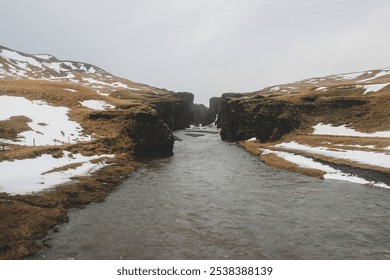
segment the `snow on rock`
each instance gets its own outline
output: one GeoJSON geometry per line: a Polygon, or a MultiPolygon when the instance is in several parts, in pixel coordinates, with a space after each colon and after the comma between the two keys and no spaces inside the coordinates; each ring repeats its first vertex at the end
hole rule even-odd
{"type": "Polygon", "coordinates": [[[390,155],[385,153],[381,153],[368,151],[350,150],[346,150],[340,149],[336,150],[325,147],[314,147],[306,145],[300,144],[294,141],[287,143],[283,143],[275,145],[275,147],[278,147],[293,150],[301,151],[324,156],[335,158],[343,159],[355,162],[374,166],[378,166],[386,168],[390,168],[390,155]]]}
{"type": "Polygon", "coordinates": [[[83,156],[80,154],[72,154],[69,152],[65,151],[63,157],[59,158],[55,158],[47,154],[31,159],[8,161],[4,161],[0,162],[0,192],[6,192],[12,194],[23,194],[41,191],[45,189],[51,188],[57,185],[66,183],[71,181],[72,178],[76,176],[86,176],[95,171],[105,166],[104,162],[98,163],[91,163],[92,160],[115,157],[112,155],[102,155],[89,157],[83,156]],[[76,163],[82,164],[80,166],[66,170],[54,172],[49,172],[56,168],[57,168],[76,163]]]}
{"type": "Polygon", "coordinates": [[[390,187],[385,184],[376,182],[370,182],[362,178],[341,172],[341,171],[324,164],[317,162],[310,158],[303,156],[281,151],[276,151],[265,149],[261,149],[263,155],[272,153],[288,161],[296,164],[302,168],[308,168],[320,170],[326,173],[323,178],[326,179],[341,180],[355,183],[362,184],[372,185],[377,187],[390,188],[390,187]]]}
{"type": "Polygon", "coordinates": [[[31,101],[23,97],[5,96],[0,96],[0,120],[6,120],[13,116],[25,116],[33,120],[27,124],[33,130],[23,132],[18,135],[18,141],[6,141],[6,143],[31,146],[35,143],[36,146],[53,145],[59,143],[64,143],[90,140],[89,137],[82,135],[82,128],[76,121],[71,121],[67,115],[69,109],[65,107],[56,107],[48,105],[46,102],[37,100],[31,101]]]}
{"type": "Polygon", "coordinates": [[[83,106],[93,110],[102,110],[115,108],[116,107],[110,104],[109,104],[102,100],[87,100],[80,102],[81,106],[82,104],[83,106]]]}
{"type": "Polygon", "coordinates": [[[374,137],[385,138],[390,137],[390,131],[386,131],[371,133],[365,133],[359,132],[353,129],[346,127],[346,125],[338,126],[334,126],[330,124],[324,124],[320,123],[315,126],[313,126],[314,130],[313,134],[318,135],[327,135],[344,136],[365,137],[374,137]]]}

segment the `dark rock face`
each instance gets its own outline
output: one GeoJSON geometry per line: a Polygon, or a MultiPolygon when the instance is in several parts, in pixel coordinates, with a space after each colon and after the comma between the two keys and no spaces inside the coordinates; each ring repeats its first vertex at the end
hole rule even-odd
{"type": "Polygon", "coordinates": [[[122,129],[122,134],[132,139],[132,150],[136,156],[169,156],[173,154],[174,137],[169,127],[158,115],[157,111],[145,106],[141,106],[132,109],[126,114],[123,128],[122,129]]]}
{"type": "Polygon", "coordinates": [[[197,125],[201,125],[199,124],[206,125],[213,123],[214,120],[209,113],[209,108],[202,104],[193,104],[192,109],[193,107],[193,117],[194,115],[193,123],[191,124],[197,125]]]}
{"type": "Polygon", "coordinates": [[[153,102],[153,107],[158,113],[162,120],[173,130],[179,130],[187,128],[191,125],[207,125],[213,123],[215,119],[215,114],[212,118],[207,107],[202,104],[194,104],[194,94],[187,92],[179,92],[173,94],[175,98],[170,100],[158,101],[153,102]]]}
{"type": "Polygon", "coordinates": [[[254,129],[256,138],[262,142],[271,141],[275,141],[281,139],[283,135],[288,133],[299,127],[301,122],[301,118],[300,113],[298,107],[294,103],[290,103],[282,101],[268,101],[264,103],[260,110],[256,115],[254,121],[254,129]]]}
{"type": "MultiPolygon", "coordinates": [[[[219,103],[219,110],[217,123],[217,127],[222,129],[221,132],[221,136],[222,140],[234,141],[236,140],[228,140],[229,138],[233,139],[236,137],[230,137],[228,130],[232,132],[233,132],[232,128],[236,126],[236,120],[234,120],[234,116],[232,116],[231,112],[233,112],[237,110],[242,110],[240,109],[236,109],[232,108],[238,106],[231,103],[236,103],[231,99],[234,98],[238,98],[243,96],[242,94],[234,93],[226,93],[221,96],[219,103]],[[224,129],[224,125],[229,127],[234,126],[228,129],[224,129]],[[230,103],[230,105],[227,104],[230,103]]],[[[236,117],[240,118],[239,116],[236,117]]]]}
{"type": "Polygon", "coordinates": [[[173,130],[185,129],[185,128],[189,127],[193,120],[193,115],[192,108],[194,97],[192,93],[185,92],[173,93],[173,98],[169,100],[157,101],[153,102],[153,107],[158,113],[162,120],[173,130]]]}
{"type": "Polygon", "coordinates": [[[254,125],[253,127],[254,112],[252,112],[246,103],[242,102],[238,99],[231,99],[228,97],[223,97],[221,104],[221,110],[219,116],[220,121],[221,119],[221,132],[220,130],[221,139],[233,142],[250,138],[254,135],[254,125]]]}
{"type": "Polygon", "coordinates": [[[298,107],[293,103],[283,101],[279,101],[260,96],[256,98],[248,99],[242,99],[242,95],[232,94],[222,95],[220,110],[221,130],[221,139],[229,141],[237,141],[249,139],[254,136],[262,142],[279,140],[284,135],[299,127],[301,120],[301,115],[298,107]]]}

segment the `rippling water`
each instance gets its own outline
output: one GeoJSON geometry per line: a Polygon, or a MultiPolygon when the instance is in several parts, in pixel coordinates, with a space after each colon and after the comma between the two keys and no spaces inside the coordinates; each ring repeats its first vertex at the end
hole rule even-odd
{"type": "Polygon", "coordinates": [[[91,205],[85,209],[72,211],[69,223],[62,226],[59,232],[52,234],[47,248],[40,251],[35,258],[56,259],[271,259],[390,259],[390,190],[376,188],[338,181],[326,181],[275,169],[266,165],[236,145],[220,141],[219,135],[206,133],[199,137],[193,137],[182,131],[175,134],[184,140],[175,144],[175,156],[149,162],[109,195],[105,202],[91,205]]]}

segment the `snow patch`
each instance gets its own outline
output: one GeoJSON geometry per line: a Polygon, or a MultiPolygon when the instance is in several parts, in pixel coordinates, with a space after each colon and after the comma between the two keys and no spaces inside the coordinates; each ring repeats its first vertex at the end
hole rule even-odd
{"type": "Polygon", "coordinates": [[[44,61],[43,65],[50,69],[51,69],[57,72],[58,73],[65,72],[69,71],[67,70],[63,68],[62,68],[61,64],[63,63],[59,62],[46,63],[44,61]]]}
{"type": "Polygon", "coordinates": [[[245,140],[245,142],[254,141],[258,140],[255,138],[257,137],[252,137],[252,138],[245,140]]]}
{"type": "Polygon", "coordinates": [[[23,97],[5,96],[0,96],[0,120],[6,120],[13,116],[25,116],[33,120],[27,124],[33,130],[23,132],[18,135],[18,141],[11,141],[7,140],[6,142],[10,144],[24,145],[31,146],[35,144],[37,146],[54,145],[58,143],[74,143],[78,141],[84,141],[89,140],[88,136],[82,136],[82,127],[76,122],[69,119],[67,115],[69,111],[69,109],[65,107],[59,107],[49,106],[46,102],[37,100],[31,101],[23,97]],[[45,126],[39,125],[41,123],[45,123],[45,126]]]}
{"type": "Polygon", "coordinates": [[[93,110],[102,110],[115,108],[116,107],[110,104],[109,104],[102,100],[87,100],[80,102],[81,106],[82,104],[83,106],[93,110]]]}
{"type": "Polygon", "coordinates": [[[67,88],[65,89],[64,90],[74,93],[78,91],[77,90],[67,88]]]}
{"type": "Polygon", "coordinates": [[[365,73],[359,72],[354,72],[356,73],[352,73],[342,74],[334,76],[334,77],[343,79],[347,80],[351,80],[355,79],[364,74],[365,73]]]}
{"type": "Polygon", "coordinates": [[[372,92],[376,92],[382,89],[390,84],[390,83],[386,83],[384,84],[371,84],[363,85],[359,86],[361,87],[366,90],[365,91],[363,94],[366,94],[372,92]]]}
{"type": "Polygon", "coordinates": [[[370,182],[362,178],[352,175],[344,173],[341,171],[324,164],[317,162],[310,158],[303,156],[281,151],[276,151],[265,149],[259,149],[263,151],[262,155],[272,153],[283,159],[296,164],[302,168],[308,168],[320,170],[326,173],[324,176],[324,179],[341,180],[361,184],[371,185],[373,186],[385,188],[390,188],[390,187],[385,184],[376,182],[370,182]]]}
{"type": "MultiPolygon", "coordinates": [[[[381,77],[383,76],[390,75],[390,69],[381,69],[383,70],[379,72],[372,77],[362,80],[360,81],[363,82],[370,81],[381,77]]],[[[371,73],[369,72],[368,74],[371,74],[372,72],[371,73]]]]}
{"type": "Polygon", "coordinates": [[[10,59],[16,61],[23,62],[27,63],[36,67],[42,68],[42,64],[35,59],[31,57],[24,56],[14,51],[6,50],[7,49],[3,49],[1,50],[0,51],[0,55],[8,60],[10,59]]]}
{"type": "Polygon", "coordinates": [[[324,124],[320,123],[315,126],[313,126],[314,130],[313,134],[318,135],[327,135],[344,136],[365,137],[375,137],[386,138],[390,137],[390,131],[386,131],[371,133],[365,133],[359,132],[353,129],[346,127],[346,125],[338,126],[334,126],[330,124],[324,124]]]}
{"type": "Polygon", "coordinates": [[[275,145],[275,147],[278,147],[293,150],[301,151],[310,153],[334,158],[343,159],[355,162],[374,166],[378,166],[386,168],[390,168],[390,155],[388,154],[368,151],[348,150],[341,150],[343,149],[336,150],[332,150],[326,147],[313,147],[306,145],[300,144],[294,141],[287,143],[283,143],[275,145]]]}
{"type": "MultiPolygon", "coordinates": [[[[335,146],[342,147],[346,147],[361,148],[365,148],[373,149],[377,148],[373,145],[351,145],[339,144],[335,144],[335,146]]],[[[330,142],[329,144],[331,144],[330,142]]]]}
{"type": "Polygon", "coordinates": [[[95,68],[91,67],[88,69],[88,73],[95,74],[93,73],[97,73],[96,72],[95,68]]]}
{"type": "Polygon", "coordinates": [[[59,158],[55,158],[47,154],[31,159],[8,161],[4,161],[0,162],[0,192],[6,192],[12,194],[23,194],[41,191],[45,189],[51,188],[57,185],[66,183],[71,181],[71,178],[78,176],[86,176],[99,169],[105,166],[105,162],[97,163],[91,163],[92,160],[107,158],[113,158],[115,155],[103,155],[87,157],[80,154],[72,154],[69,152],[65,151],[63,157],[59,158]],[[51,170],[75,163],[83,164],[76,168],[55,172],[45,173],[51,170]]]}
{"type": "Polygon", "coordinates": [[[55,57],[53,57],[53,56],[45,54],[37,54],[39,55],[34,55],[35,57],[43,60],[49,60],[55,57]]]}

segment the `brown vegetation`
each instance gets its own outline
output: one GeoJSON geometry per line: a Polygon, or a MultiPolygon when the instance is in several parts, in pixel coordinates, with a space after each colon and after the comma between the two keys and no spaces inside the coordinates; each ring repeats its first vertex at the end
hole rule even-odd
{"type": "MultiPolygon", "coordinates": [[[[151,102],[157,101],[162,102],[177,100],[172,95],[164,94],[152,96],[150,92],[131,93],[131,90],[122,90],[121,95],[105,96],[99,95],[96,91],[86,87],[69,83],[59,82],[0,79],[0,91],[2,95],[19,96],[32,100],[42,100],[53,106],[64,106],[70,109],[68,115],[70,119],[79,122],[84,129],[84,133],[92,135],[91,141],[53,146],[28,146],[6,145],[6,150],[0,152],[0,161],[33,158],[46,154],[50,154],[54,157],[62,157],[65,150],[74,154],[79,153],[85,156],[108,154],[114,154],[116,158],[108,158],[104,159],[107,166],[93,173],[89,176],[73,178],[72,182],[42,192],[26,195],[11,195],[4,193],[0,193],[0,259],[20,259],[36,252],[42,247],[42,238],[54,227],[68,220],[67,213],[68,209],[83,207],[92,202],[102,202],[107,195],[112,190],[135,169],[141,165],[135,160],[134,155],[138,151],[140,155],[150,150],[168,154],[172,152],[173,137],[169,128],[161,120],[155,110],[151,108],[151,102]],[[81,106],[80,102],[85,100],[102,100],[117,107],[117,109],[101,111],[97,111],[81,106]],[[145,132],[134,139],[132,128],[145,132]],[[141,130],[145,126],[150,126],[149,130],[141,130]],[[72,93],[66,89],[77,90],[72,93]],[[128,98],[120,99],[125,94],[128,98]]],[[[0,136],[13,141],[19,132],[30,129],[27,124],[28,119],[24,117],[15,117],[0,123],[2,128],[0,136]]],[[[46,171],[53,172],[78,167],[77,163],[46,171]]]]}
{"type": "Polygon", "coordinates": [[[14,116],[10,118],[8,120],[0,121],[0,138],[9,139],[7,140],[17,141],[17,138],[18,134],[22,132],[31,130],[31,128],[26,124],[32,120],[24,116],[14,116]]]}
{"type": "Polygon", "coordinates": [[[42,238],[55,226],[68,221],[67,210],[73,208],[81,208],[90,203],[95,202],[102,202],[109,192],[113,189],[136,168],[140,166],[132,157],[124,156],[118,156],[114,159],[110,159],[109,164],[112,164],[86,177],[80,177],[73,183],[63,185],[47,191],[28,195],[16,195],[12,196],[4,193],[0,193],[0,215],[1,219],[0,228],[0,259],[18,259],[23,258],[36,252],[43,247],[42,238]]]}

